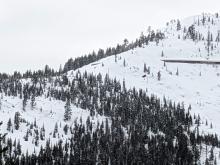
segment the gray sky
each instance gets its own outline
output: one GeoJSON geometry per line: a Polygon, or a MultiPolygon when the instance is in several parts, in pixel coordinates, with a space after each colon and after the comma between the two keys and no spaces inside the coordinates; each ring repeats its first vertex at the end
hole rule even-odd
{"type": "Polygon", "coordinates": [[[0,72],[11,72],[15,70],[22,71],[29,69],[39,69],[48,64],[56,69],[69,58],[83,55],[99,48],[104,48],[115,45],[122,42],[125,37],[130,41],[139,36],[142,31],[146,31],[148,26],[155,28],[163,27],[167,21],[178,18],[182,18],[207,12],[212,13],[218,12],[220,4],[219,0],[0,0],[0,72]]]}

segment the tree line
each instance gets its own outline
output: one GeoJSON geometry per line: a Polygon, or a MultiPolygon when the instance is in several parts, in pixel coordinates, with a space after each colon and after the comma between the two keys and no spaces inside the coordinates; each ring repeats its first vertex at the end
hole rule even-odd
{"type": "MultiPolygon", "coordinates": [[[[73,75],[74,79],[69,79],[67,75],[60,76],[49,78],[32,78],[31,82],[23,83],[19,80],[5,79],[0,84],[0,92],[7,96],[17,96],[24,102],[30,99],[31,104],[36,105],[34,98],[42,96],[59,100],[66,102],[63,118],[66,121],[71,120],[71,114],[75,112],[70,107],[71,104],[91,112],[85,124],[80,120],[75,120],[75,124],[71,128],[67,123],[63,128],[63,132],[72,136],[65,141],[59,140],[58,144],[52,144],[50,139],[45,139],[44,134],[44,129],[37,126],[37,123],[31,124],[27,132],[31,132],[33,129],[35,133],[36,147],[39,140],[47,140],[47,146],[41,146],[40,153],[21,153],[21,146],[19,142],[13,142],[9,139],[5,139],[5,143],[10,149],[1,156],[1,160],[7,164],[16,164],[20,165],[33,164],[113,164],[162,164],[166,165],[173,164],[186,165],[199,163],[202,144],[215,147],[219,147],[219,141],[216,134],[201,134],[199,129],[202,121],[198,115],[191,116],[190,111],[191,107],[185,108],[184,104],[173,102],[165,98],[161,100],[154,95],[148,96],[145,90],[133,88],[134,89],[127,89],[124,81],[121,83],[115,79],[111,79],[107,73],[104,77],[100,74],[96,75],[76,71],[73,75]],[[97,115],[106,116],[106,120],[94,125],[92,121],[97,115]]],[[[17,113],[14,119],[16,129],[19,129],[19,123],[24,122],[17,113]]],[[[58,133],[58,125],[56,124],[54,128],[53,138],[59,138],[58,133]]],[[[25,103],[22,110],[27,111],[25,103]]],[[[213,161],[213,158],[207,158],[208,161],[213,161]]],[[[26,139],[32,134],[28,133],[26,139]]]]}

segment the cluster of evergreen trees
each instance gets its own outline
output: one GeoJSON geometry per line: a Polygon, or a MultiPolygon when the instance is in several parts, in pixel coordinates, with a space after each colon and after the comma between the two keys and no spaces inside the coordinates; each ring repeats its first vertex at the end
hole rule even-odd
{"type": "MultiPolygon", "coordinates": [[[[77,72],[74,74],[74,79],[70,81],[66,75],[50,78],[37,78],[33,77],[31,83],[23,83],[18,79],[2,79],[0,85],[0,92],[8,96],[19,96],[25,103],[29,99],[34,106],[34,98],[40,96],[61,100],[66,102],[65,109],[64,120],[71,120],[71,113],[75,113],[70,109],[70,103],[89,111],[90,111],[90,117],[88,117],[86,124],[76,120],[73,128],[66,125],[62,127],[65,134],[70,134],[71,138],[64,141],[61,140],[53,146],[48,138],[47,145],[41,148],[40,153],[22,153],[20,142],[13,142],[9,139],[4,139],[9,149],[9,150],[2,155],[2,160],[7,164],[20,164],[24,165],[29,164],[94,164],[98,163],[103,164],[163,164],[167,165],[172,164],[186,165],[198,163],[201,150],[199,146],[204,144],[212,146],[219,146],[219,141],[217,135],[201,135],[199,131],[199,126],[201,123],[199,116],[190,116],[190,107],[186,111],[183,104],[177,104],[165,99],[162,101],[155,96],[147,96],[145,90],[127,89],[124,81],[122,84],[115,79],[110,79],[108,75],[103,78],[101,74],[96,75],[77,72]],[[98,114],[106,117],[106,121],[101,121],[94,127],[92,119],[98,114]],[[193,130],[191,129],[193,125],[197,128],[193,130]]],[[[45,141],[44,128],[38,127],[35,122],[30,128],[34,130],[36,147],[40,140],[45,141]],[[40,134],[39,132],[37,128],[40,128],[40,134]]],[[[26,122],[19,119],[20,114],[16,112],[14,120],[15,129],[19,129],[19,122],[26,122]]],[[[58,128],[57,123],[54,130],[53,138],[57,138],[58,128]]],[[[31,131],[27,131],[26,141],[31,135],[31,131]]]]}
{"type": "Polygon", "coordinates": [[[3,79],[11,79],[32,78],[40,78],[45,77],[58,76],[71,70],[75,70],[83,66],[88,64],[99,60],[112,55],[116,55],[138,47],[142,47],[144,45],[148,45],[149,42],[155,42],[157,43],[165,37],[163,33],[159,32],[155,32],[154,30],[150,30],[148,35],[146,36],[142,33],[140,37],[135,40],[135,42],[133,42],[129,43],[127,39],[124,39],[124,40],[123,44],[119,44],[118,43],[116,47],[110,47],[108,48],[104,51],[103,49],[99,49],[97,53],[93,51],[93,52],[87,55],[75,58],[74,60],[71,58],[65,63],[63,68],[60,66],[59,70],[57,71],[47,65],[41,70],[34,71],[28,70],[24,73],[23,74],[19,72],[16,71],[11,75],[4,73],[0,73],[0,80],[3,79]]]}
{"type": "Polygon", "coordinates": [[[46,77],[47,78],[53,76],[57,76],[61,74],[62,72],[62,68],[60,67],[59,71],[55,71],[52,67],[51,69],[47,64],[44,68],[44,69],[36,71],[27,70],[27,71],[23,73],[23,74],[17,71],[16,71],[12,74],[0,73],[0,82],[3,79],[10,79],[14,80],[24,78],[30,78],[34,79],[46,77]]]}
{"type": "MultiPolygon", "coordinates": [[[[220,42],[220,32],[217,32],[217,34],[215,38],[214,38],[209,26],[210,25],[214,26],[216,22],[215,20],[208,15],[203,14],[202,17],[203,18],[198,18],[198,20],[193,23],[193,24],[188,27],[183,27],[183,32],[184,32],[183,36],[182,36],[184,40],[188,38],[193,40],[195,42],[201,41],[205,41],[206,45],[205,47],[207,51],[208,55],[212,55],[212,51],[216,48],[216,44],[212,42],[220,42]],[[196,24],[198,26],[208,26],[208,28],[207,35],[204,34],[198,31],[197,32],[195,28],[196,24]]],[[[177,21],[173,20],[172,22],[176,22],[176,30],[178,31],[182,29],[182,27],[180,22],[178,19],[177,21]]],[[[215,15],[215,18],[219,19],[219,15],[217,12],[215,15]]],[[[178,39],[180,39],[180,33],[178,36],[178,39]]]]}
{"type": "MultiPolygon", "coordinates": [[[[162,101],[154,95],[147,96],[145,90],[130,89],[126,89],[125,82],[121,83],[115,79],[110,79],[108,75],[98,75],[76,72],[73,79],[70,80],[65,73],[71,70],[75,70],[83,66],[109,56],[118,54],[144,45],[148,45],[149,42],[158,42],[165,37],[163,33],[159,32],[150,31],[148,36],[141,35],[135,42],[129,43],[126,38],[123,44],[119,44],[114,48],[100,49],[96,54],[95,52],[75,59],[69,59],[65,65],[57,71],[55,71],[46,65],[44,69],[33,72],[28,71],[23,74],[16,72],[12,75],[0,74],[0,92],[7,96],[13,96],[18,97],[22,100],[23,110],[27,111],[28,100],[29,100],[33,111],[36,105],[35,98],[41,96],[47,98],[61,100],[66,102],[63,117],[64,121],[69,121],[74,112],[71,108],[71,104],[89,111],[90,115],[85,123],[75,120],[74,126],[64,125],[62,131],[71,137],[65,141],[59,140],[57,144],[52,144],[50,139],[45,139],[45,128],[38,126],[36,122],[30,123],[21,118],[19,112],[15,113],[13,124],[10,118],[7,124],[7,131],[12,132],[19,129],[22,122],[27,124],[28,128],[24,140],[28,141],[30,136],[34,137],[33,144],[38,147],[39,141],[43,141],[47,140],[46,146],[41,146],[40,153],[22,153],[20,141],[13,140],[4,136],[0,138],[0,152],[0,164],[6,164],[29,165],[36,164],[40,165],[51,164],[126,164],[161,164],[168,165],[172,164],[181,165],[199,164],[202,145],[215,147],[219,147],[220,143],[216,134],[201,135],[199,130],[201,121],[199,116],[191,116],[190,111],[191,107],[185,109],[183,104],[173,102],[164,98],[162,101]],[[99,123],[94,126],[93,120],[97,115],[105,116],[106,120],[99,123]],[[30,78],[32,83],[26,83],[20,79],[30,78]]],[[[193,25],[188,28],[184,27],[184,39],[189,38],[194,41],[205,40],[202,34],[195,31],[195,26],[193,25]]],[[[213,37],[209,31],[207,38],[207,50],[213,49],[213,37]]],[[[205,25],[208,22],[215,23],[210,18],[203,16],[203,18],[196,23],[205,25]]],[[[58,124],[56,123],[53,134],[53,138],[59,138],[58,124]]],[[[144,73],[150,74],[150,68],[144,64],[144,73]]],[[[215,161],[212,153],[209,158],[206,159],[206,163],[215,161]]],[[[176,29],[178,31],[183,29],[178,19],[176,29]]],[[[157,73],[158,80],[162,79],[160,71],[157,73]]],[[[215,40],[219,42],[219,34],[215,40]]]]}
{"type": "Polygon", "coordinates": [[[83,66],[99,60],[106,57],[113,55],[116,55],[129,50],[133,49],[137,47],[141,47],[144,45],[148,45],[149,42],[155,42],[157,43],[165,37],[163,33],[161,32],[154,32],[154,30],[150,30],[148,35],[146,36],[142,33],[138,39],[134,42],[129,43],[127,39],[125,39],[123,44],[117,44],[117,46],[115,47],[110,47],[105,50],[101,49],[99,49],[97,53],[93,51],[93,52],[87,55],[80,57],[75,58],[74,61],[71,57],[65,64],[63,70],[64,73],[71,70],[75,70],[83,66]]]}

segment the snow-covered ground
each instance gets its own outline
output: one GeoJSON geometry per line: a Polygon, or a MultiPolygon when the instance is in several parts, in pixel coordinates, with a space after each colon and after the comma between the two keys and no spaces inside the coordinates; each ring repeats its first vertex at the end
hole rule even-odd
{"type": "MultiPolygon", "coordinates": [[[[156,43],[151,43],[141,48],[137,48],[121,54],[103,59],[95,63],[96,65],[91,64],[78,69],[83,72],[86,71],[92,73],[105,75],[107,72],[112,78],[116,78],[121,81],[125,80],[126,86],[131,88],[135,87],[145,89],[149,95],[154,94],[163,99],[164,96],[176,102],[183,102],[186,108],[190,105],[192,106],[191,113],[197,115],[199,114],[202,120],[201,131],[207,133],[207,132],[220,134],[220,84],[220,65],[173,63],[164,63],[161,59],[172,59],[201,60],[220,61],[220,47],[219,43],[215,41],[216,38],[220,29],[220,19],[212,15],[209,15],[211,21],[213,18],[213,22],[205,23],[205,25],[195,23],[198,19],[202,20],[202,16],[191,17],[186,19],[181,22],[182,29],[179,31],[176,30],[176,22],[172,21],[164,30],[166,38],[157,45],[156,43]],[[195,31],[202,34],[204,38],[204,40],[194,42],[190,39],[184,39],[184,27],[188,28],[193,23],[195,27],[195,31]],[[207,41],[208,31],[212,36],[213,40],[211,43],[213,46],[213,50],[208,53],[207,48],[207,41]],[[147,68],[150,67],[150,74],[144,73],[144,64],[146,64],[147,68]],[[158,72],[161,72],[161,80],[158,82],[158,72]],[[207,119],[208,125],[205,124],[207,119]]],[[[71,74],[73,70],[68,73],[71,74]]]]}
{"type": "MultiPolygon", "coordinates": [[[[76,120],[79,122],[82,118],[82,123],[85,124],[87,119],[90,115],[90,112],[74,106],[71,106],[72,112],[71,120],[64,123],[64,110],[65,102],[57,100],[47,98],[43,97],[36,97],[36,105],[33,110],[30,105],[30,100],[27,104],[25,112],[22,107],[22,100],[17,97],[8,97],[4,96],[1,100],[1,108],[0,112],[1,120],[3,124],[0,129],[4,132],[8,133],[6,138],[12,138],[13,140],[20,141],[21,145],[21,148],[24,153],[28,152],[31,153],[34,151],[38,152],[41,146],[45,146],[46,140],[50,138],[52,144],[56,143],[61,139],[64,141],[72,136],[69,130],[66,136],[63,129],[66,123],[70,127],[74,127],[74,121],[76,120]],[[45,131],[45,140],[39,140],[38,146],[35,146],[34,140],[36,135],[35,130],[37,129],[40,134],[40,130],[44,125],[45,131]],[[26,120],[26,122],[21,122],[19,130],[14,130],[14,117],[16,112],[20,112],[20,118],[26,120]],[[10,117],[11,118],[12,124],[13,132],[7,130],[7,123],[10,117]],[[28,141],[25,141],[24,138],[28,129],[32,131],[32,136],[29,136],[28,141]],[[54,139],[53,134],[56,122],[58,126],[58,133],[54,139]],[[35,120],[37,127],[30,129],[30,124],[34,124],[35,120]]],[[[91,119],[95,127],[98,121],[99,123],[105,119],[103,116],[95,115],[97,116],[91,119]]]]}
{"type": "MultiPolygon", "coordinates": [[[[156,43],[151,43],[143,48],[137,48],[121,54],[103,59],[98,62],[94,62],[98,65],[91,64],[78,69],[83,72],[84,71],[95,73],[101,73],[104,75],[108,72],[113,79],[115,77],[121,81],[125,80],[126,86],[131,88],[135,86],[138,88],[147,89],[148,94],[155,94],[161,98],[166,97],[176,102],[183,102],[187,108],[190,104],[192,107],[192,113],[200,114],[203,119],[213,123],[213,129],[207,127],[203,130],[214,132],[218,132],[220,135],[220,124],[219,120],[220,114],[220,97],[219,93],[220,89],[220,65],[197,64],[175,63],[164,63],[161,59],[170,59],[203,60],[207,61],[220,60],[220,46],[218,42],[212,42],[215,47],[209,56],[205,46],[206,41],[202,41],[194,42],[189,39],[183,40],[182,38],[178,39],[178,35],[184,35],[183,30],[179,31],[176,31],[176,23],[173,23],[164,30],[166,38],[157,45],[156,43]],[[147,68],[150,67],[150,74],[144,73],[144,64],[146,64],[147,68]],[[161,79],[159,82],[157,76],[158,72],[161,72],[161,79]],[[162,51],[164,55],[162,58],[162,51]]],[[[216,19],[215,22],[214,28],[208,28],[208,24],[202,27],[195,25],[196,29],[206,37],[207,35],[208,29],[212,29],[213,38],[216,38],[217,30],[220,29],[220,19],[216,19]]],[[[197,16],[183,20],[182,27],[186,24],[188,26],[190,20],[196,20],[197,16]]],[[[211,22],[209,27],[212,27],[211,22]]],[[[72,70],[68,73],[71,74],[72,70]]]]}
{"type": "MultiPolygon", "coordinates": [[[[145,89],[149,95],[154,94],[163,99],[164,96],[172,101],[184,103],[186,108],[191,104],[191,114],[199,114],[203,122],[201,131],[206,132],[216,133],[220,135],[220,74],[220,65],[197,64],[175,63],[164,63],[161,59],[211,60],[220,60],[220,45],[215,40],[220,29],[220,19],[210,14],[211,21],[202,25],[201,20],[202,16],[191,17],[181,21],[181,31],[176,31],[176,21],[170,22],[168,26],[162,30],[165,34],[165,39],[161,41],[157,44],[154,42],[141,48],[137,48],[118,55],[105,58],[97,62],[90,64],[79,69],[82,73],[85,71],[96,74],[100,73],[104,76],[107,72],[111,78],[116,78],[121,81],[125,80],[126,85],[129,89],[134,87],[145,89]],[[203,35],[204,40],[194,42],[191,39],[185,38],[184,27],[188,27],[195,23],[195,31],[203,35]],[[208,53],[206,39],[209,30],[212,34],[212,38],[213,50],[208,53]],[[151,69],[149,74],[144,72],[144,64],[151,69]],[[161,75],[161,79],[158,81],[158,71],[161,75]],[[200,26],[197,25],[198,17],[200,20],[200,26]],[[205,124],[207,119],[208,125],[205,124]]],[[[2,100],[2,109],[0,112],[4,125],[0,128],[6,130],[8,119],[11,118],[13,123],[15,112],[19,111],[22,117],[32,124],[36,118],[37,125],[41,127],[44,125],[46,133],[46,140],[49,136],[52,140],[55,123],[58,123],[60,139],[64,139],[68,136],[64,135],[63,126],[67,123],[63,121],[64,107],[65,103],[61,101],[45,99],[44,97],[36,98],[36,106],[33,111],[29,105],[24,113],[22,109],[22,100],[18,98],[4,97],[2,100]]],[[[22,146],[22,150],[34,151],[34,146],[31,139],[27,142],[23,139],[28,128],[24,122],[18,131],[14,130],[13,134],[9,132],[8,136],[13,138],[20,139],[22,146]]],[[[72,106],[72,120],[67,124],[72,125],[75,119],[82,117],[84,123],[89,115],[88,111],[72,106]]],[[[94,124],[103,119],[104,117],[97,116],[94,120],[94,124]]],[[[75,72],[70,70],[68,73],[69,77],[75,72]]],[[[45,144],[45,141],[40,141],[39,146],[45,144]]],[[[57,138],[51,141],[56,142],[57,138]]],[[[36,151],[40,148],[36,146],[36,151]]]]}
{"type": "MultiPolygon", "coordinates": [[[[126,86],[131,88],[135,86],[138,88],[147,89],[148,94],[155,94],[163,99],[164,96],[176,102],[183,102],[187,108],[191,103],[192,109],[192,113],[200,114],[203,119],[207,119],[209,122],[213,122],[213,129],[206,128],[204,129],[220,133],[220,124],[219,120],[220,112],[220,97],[219,93],[220,89],[220,71],[219,66],[202,64],[187,64],[169,63],[165,63],[161,61],[161,54],[162,48],[153,44],[148,46],[148,47],[135,49],[134,51],[131,51],[117,55],[117,62],[115,62],[115,58],[114,56],[101,60],[99,64],[94,66],[90,65],[84,67],[79,70],[83,71],[92,72],[97,74],[101,72],[104,76],[107,72],[113,78],[115,77],[121,81],[125,80],[126,86]],[[146,67],[150,67],[150,74],[144,73],[144,63],[146,63],[146,67]],[[160,70],[162,80],[158,81],[157,75],[160,70]],[[124,67],[124,59],[126,64],[124,67]],[[178,75],[176,75],[177,69],[178,71],[178,75]],[[142,76],[146,75],[146,77],[142,76]]],[[[169,57],[169,52],[164,54],[169,57]]],[[[164,52],[167,51],[163,48],[164,52]]]]}

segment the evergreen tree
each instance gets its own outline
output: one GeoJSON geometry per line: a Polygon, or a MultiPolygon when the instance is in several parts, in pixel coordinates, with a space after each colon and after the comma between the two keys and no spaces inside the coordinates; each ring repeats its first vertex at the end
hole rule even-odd
{"type": "Polygon", "coordinates": [[[207,45],[208,57],[210,54],[210,50],[212,38],[212,36],[210,32],[211,31],[208,31],[207,40],[207,45]]]}
{"type": "Polygon", "coordinates": [[[124,58],[123,64],[124,68],[126,66],[126,62],[124,58]]]}
{"type": "Polygon", "coordinates": [[[35,93],[33,91],[33,94],[31,96],[31,109],[33,110],[36,104],[35,99],[35,93]]]}
{"type": "Polygon", "coordinates": [[[41,140],[45,140],[45,131],[44,124],[40,131],[40,138],[41,140]]]}
{"type": "Polygon", "coordinates": [[[209,161],[212,161],[210,162],[214,161],[214,157],[213,146],[210,151],[209,161]]]}
{"type": "Polygon", "coordinates": [[[161,57],[164,57],[164,52],[162,50],[161,57]]]}
{"type": "Polygon", "coordinates": [[[64,109],[65,107],[64,117],[64,121],[67,121],[71,119],[72,111],[70,101],[70,99],[67,99],[66,103],[64,109]]]}
{"type": "Polygon", "coordinates": [[[56,123],[54,128],[53,137],[54,138],[56,138],[56,134],[58,133],[58,124],[56,123]]]}
{"type": "Polygon", "coordinates": [[[203,26],[205,24],[206,20],[206,18],[204,14],[203,15],[202,20],[203,26]]]}
{"type": "Polygon", "coordinates": [[[188,35],[190,38],[191,39],[194,41],[196,40],[196,36],[195,27],[196,26],[192,25],[188,28],[188,35]]]}
{"type": "Polygon", "coordinates": [[[24,112],[26,109],[27,101],[28,97],[27,99],[27,95],[24,91],[24,96],[23,94],[24,98],[23,96],[23,101],[22,104],[23,102],[22,106],[23,104],[23,108],[24,112]]]}
{"type": "Polygon", "coordinates": [[[161,75],[160,70],[157,74],[157,78],[159,82],[161,79],[161,75]]]}
{"type": "Polygon", "coordinates": [[[179,75],[179,71],[177,67],[176,75],[178,76],[179,75]]]}
{"type": "Polygon", "coordinates": [[[148,72],[147,71],[146,63],[144,63],[144,73],[148,72]]]}
{"type": "Polygon", "coordinates": [[[16,130],[18,130],[20,126],[20,113],[18,112],[16,112],[14,118],[14,125],[16,130]]]}
{"type": "MultiPolygon", "coordinates": [[[[3,147],[2,141],[4,140],[7,134],[5,133],[6,134],[1,135],[3,134],[0,134],[0,157],[1,155],[0,159],[0,163],[3,163],[1,162],[2,158],[2,153],[5,153],[8,149],[7,145],[6,147],[3,147]]],[[[3,123],[4,122],[0,122],[0,127],[3,123]]]]}
{"type": "Polygon", "coordinates": [[[10,117],[7,124],[7,130],[10,131],[11,131],[12,124],[11,119],[10,117]]]}
{"type": "Polygon", "coordinates": [[[27,129],[26,134],[24,137],[24,140],[27,141],[28,141],[29,135],[28,131],[29,132],[27,129]]]}
{"type": "Polygon", "coordinates": [[[66,136],[68,132],[68,128],[69,128],[67,124],[66,124],[63,129],[65,134],[66,136]]]}
{"type": "Polygon", "coordinates": [[[117,55],[115,53],[115,63],[117,63],[117,55]]]}
{"type": "Polygon", "coordinates": [[[35,146],[38,146],[39,142],[39,134],[38,129],[35,129],[35,137],[34,142],[35,146]]]}
{"type": "Polygon", "coordinates": [[[177,31],[181,30],[181,25],[179,20],[177,20],[177,31]]]}
{"type": "Polygon", "coordinates": [[[16,147],[17,147],[16,150],[17,150],[17,154],[20,155],[21,155],[22,151],[21,152],[21,147],[20,140],[19,140],[16,147]]]}

